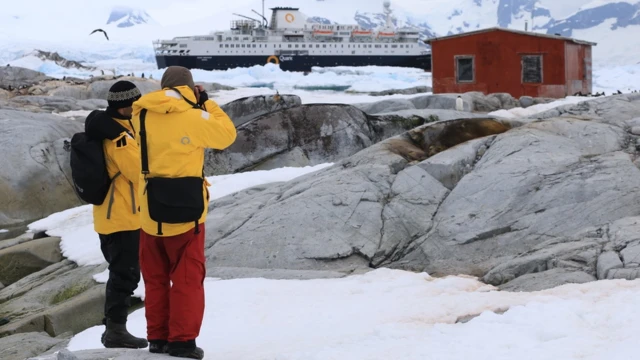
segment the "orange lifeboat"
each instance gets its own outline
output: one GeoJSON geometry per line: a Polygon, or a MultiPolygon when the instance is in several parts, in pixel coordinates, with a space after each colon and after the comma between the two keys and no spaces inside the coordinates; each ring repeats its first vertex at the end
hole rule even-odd
{"type": "Polygon", "coordinates": [[[331,30],[314,30],[313,33],[314,36],[329,36],[334,34],[335,33],[331,30]]]}
{"type": "Polygon", "coordinates": [[[378,32],[378,37],[391,37],[395,36],[395,33],[393,32],[378,32]]]}
{"type": "Polygon", "coordinates": [[[355,30],[353,31],[352,32],[352,36],[369,36],[373,33],[372,32],[371,30],[355,30]]]}

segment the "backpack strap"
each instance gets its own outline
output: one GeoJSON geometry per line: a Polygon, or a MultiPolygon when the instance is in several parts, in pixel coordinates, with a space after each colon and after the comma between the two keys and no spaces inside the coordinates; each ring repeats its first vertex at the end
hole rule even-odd
{"type": "Polygon", "coordinates": [[[148,155],[146,131],[146,126],[145,121],[146,119],[147,109],[142,108],[140,115],[140,132],[139,130],[141,149],[141,159],[142,167],[141,165],[142,172],[145,176],[145,180],[149,172],[148,155]]]}
{"type": "MultiPolygon", "coordinates": [[[[139,133],[140,137],[141,155],[141,169],[146,181],[147,177],[149,173],[148,150],[147,145],[146,120],[147,109],[142,108],[140,115],[140,129],[139,133]]],[[[162,223],[158,221],[157,235],[163,235],[162,230],[162,223]]]]}

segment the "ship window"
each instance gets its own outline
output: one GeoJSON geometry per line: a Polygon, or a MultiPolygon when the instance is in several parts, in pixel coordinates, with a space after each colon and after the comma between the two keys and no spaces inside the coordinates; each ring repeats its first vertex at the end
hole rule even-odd
{"type": "Polygon", "coordinates": [[[542,68],[542,55],[526,55],[522,57],[522,83],[543,83],[542,68]]]}
{"type": "Polygon", "coordinates": [[[229,44],[225,44],[225,48],[229,48],[229,44]]]}
{"type": "Polygon", "coordinates": [[[256,44],[253,44],[252,48],[256,48],[256,44]]]}
{"type": "Polygon", "coordinates": [[[385,48],[388,48],[388,45],[384,45],[385,48]]]}
{"type": "Polygon", "coordinates": [[[456,66],[456,76],[457,82],[473,82],[474,80],[475,69],[474,62],[474,56],[455,56],[456,66]]]}
{"type": "Polygon", "coordinates": [[[302,48],[306,48],[306,45],[304,44],[303,43],[302,48]]]}
{"type": "Polygon", "coordinates": [[[290,44],[287,46],[290,48],[292,48],[292,45],[290,44]]]}
{"type": "Polygon", "coordinates": [[[220,48],[223,48],[224,47],[223,44],[220,44],[220,48]]]}
{"type": "Polygon", "coordinates": [[[326,48],[326,44],[323,44],[323,48],[326,48]]]}
{"type": "Polygon", "coordinates": [[[295,48],[299,48],[299,45],[297,44],[296,43],[295,48]]]}
{"type": "Polygon", "coordinates": [[[397,45],[393,45],[390,47],[394,48],[397,48],[397,45]]]}
{"type": "Polygon", "coordinates": [[[186,48],[187,46],[187,44],[180,44],[180,48],[186,48]]]}
{"type": "Polygon", "coordinates": [[[316,44],[316,48],[319,48],[321,46],[318,44],[316,44]]]}
{"type": "Polygon", "coordinates": [[[245,48],[245,44],[242,44],[241,47],[244,48],[245,48]]]}

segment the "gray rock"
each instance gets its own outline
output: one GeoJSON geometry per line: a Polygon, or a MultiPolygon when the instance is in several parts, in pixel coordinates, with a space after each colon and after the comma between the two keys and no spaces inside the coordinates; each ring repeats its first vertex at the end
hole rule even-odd
{"type": "Polygon", "coordinates": [[[46,96],[15,96],[10,101],[16,106],[24,107],[27,110],[33,110],[51,112],[61,112],[83,110],[92,110],[103,109],[107,107],[107,101],[103,99],[79,100],[68,97],[46,96]]]}
{"type": "Polygon", "coordinates": [[[617,279],[634,280],[640,278],[640,268],[621,268],[617,269],[612,269],[608,274],[606,278],[610,280],[613,279],[617,279]]]}
{"type": "MultiPolygon", "coordinates": [[[[238,127],[238,135],[235,143],[224,151],[208,151],[206,156],[205,173],[209,175],[216,174],[225,174],[257,168],[266,169],[262,164],[275,157],[289,153],[297,148],[304,153],[309,165],[338,161],[351,155],[385,138],[396,135],[429,121],[420,117],[404,118],[396,115],[370,116],[355,107],[347,105],[310,104],[278,111],[263,115],[238,127]]],[[[303,157],[302,163],[308,163],[303,157]]]]}
{"type": "Polygon", "coordinates": [[[31,332],[29,333],[25,333],[12,335],[0,338],[0,359],[5,360],[22,360],[42,354],[51,348],[64,341],[64,339],[56,338],[51,337],[45,333],[39,332],[31,332]]]}
{"type": "Polygon", "coordinates": [[[237,127],[262,115],[276,111],[301,106],[301,99],[296,95],[286,95],[280,95],[279,99],[275,96],[264,96],[266,95],[248,97],[235,100],[229,103],[220,106],[229,116],[237,127]]]}
{"type": "MultiPolygon", "coordinates": [[[[130,349],[96,349],[92,350],[86,350],[73,352],[73,356],[75,356],[77,360],[155,360],[167,358],[167,355],[153,354],[145,350],[145,351],[130,349]]],[[[60,360],[56,358],[44,357],[36,357],[27,360],[60,360]]]]}
{"type": "Polygon", "coordinates": [[[4,284],[3,285],[1,281],[0,284],[0,290],[1,290],[5,287],[4,284]]]}
{"type": "Polygon", "coordinates": [[[610,235],[610,242],[605,247],[605,251],[616,251],[618,252],[627,247],[628,245],[640,243],[640,216],[631,216],[616,220],[609,225],[607,233],[610,235]]]}
{"type": "Polygon", "coordinates": [[[500,108],[508,110],[513,108],[520,107],[520,105],[519,101],[507,93],[492,93],[494,94],[490,94],[486,97],[490,98],[494,98],[498,100],[500,104],[500,108]]]}
{"type": "Polygon", "coordinates": [[[624,263],[624,267],[628,268],[631,267],[640,267],[640,245],[631,245],[622,250],[621,253],[622,259],[624,263]]]}
{"type": "Polygon", "coordinates": [[[69,154],[63,147],[63,141],[70,138],[75,133],[83,130],[83,125],[55,115],[37,114],[22,111],[0,110],[0,123],[3,130],[0,134],[0,141],[3,145],[4,152],[0,160],[0,201],[3,205],[0,211],[0,227],[45,217],[53,213],[82,204],[74,192],[70,179],[69,154]]]}
{"type": "Polygon", "coordinates": [[[253,167],[251,170],[268,170],[285,167],[302,167],[309,166],[310,162],[308,158],[304,152],[300,147],[296,147],[282,154],[279,154],[253,167]]]}
{"type": "Polygon", "coordinates": [[[631,128],[635,127],[640,126],[640,117],[638,117],[625,121],[624,123],[627,127],[631,128]]]}
{"type": "Polygon", "coordinates": [[[45,238],[30,241],[15,246],[0,250],[0,281],[5,284],[9,285],[32,273],[42,270],[52,264],[62,261],[62,257],[59,246],[60,238],[45,238]]]}
{"type": "Polygon", "coordinates": [[[13,88],[14,89],[18,89],[24,87],[28,87],[53,78],[49,77],[42,73],[24,68],[11,66],[9,67],[4,66],[0,68],[0,88],[5,89],[13,88]]]}
{"type": "Polygon", "coordinates": [[[475,164],[482,156],[480,152],[484,153],[496,137],[491,136],[490,137],[482,138],[470,141],[451,148],[447,151],[439,153],[416,165],[421,167],[448,189],[452,190],[465,175],[472,171],[475,164]]]}
{"type": "Polygon", "coordinates": [[[597,268],[597,279],[606,279],[610,270],[615,269],[623,268],[623,264],[619,256],[616,252],[609,251],[603,253],[598,257],[597,268]]]}
{"type": "Polygon", "coordinates": [[[389,99],[375,102],[358,104],[354,104],[354,106],[360,109],[369,114],[390,113],[402,110],[412,109],[416,109],[415,104],[411,100],[403,99],[389,99]]]}
{"type": "MultiPolygon", "coordinates": [[[[456,110],[456,101],[458,94],[438,94],[436,95],[426,95],[414,97],[410,99],[416,109],[433,109],[456,110]]],[[[464,112],[470,112],[474,110],[474,103],[473,105],[474,97],[470,92],[462,96],[464,103],[464,112]]],[[[479,96],[483,96],[480,92],[479,96]]]]}
{"type": "Polygon", "coordinates": [[[12,320],[9,324],[0,327],[0,337],[22,332],[48,332],[52,337],[71,331],[76,333],[87,328],[101,323],[104,306],[104,285],[97,285],[93,279],[93,275],[105,269],[107,265],[78,267],[75,263],[65,260],[26,277],[3,289],[0,293],[0,313],[12,320]]]}
{"type": "Polygon", "coordinates": [[[71,352],[65,349],[61,350],[56,354],[56,360],[79,360],[78,357],[71,352]]]}
{"type": "Polygon", "coordinates": [[[92,82],[88,87],[88,99],[106,99],[109,89],[112,85],[118,81],[123,80],[130,81],[135,84],[143,95],[155,91],[160,90],[160,84],[158,80],[153,80],[129,77],[125,77],[117,80],[100,80],[92,82]]]}
{"type": "Polygon", "coordinates": [[[525,108],[527,108],[533,105],[534,105],[534,100],[532,97],[528,96],[523,96],[519,98],[520,106],[520,107],[525,108]]]}
{"type": "Polygon", "coordinates": [[[410,95],[415,94],[432,92],[434,90],[428,86],[416,86],[416,87],[401,89],[393,89],[375,92],[364,92],[346,91],[352,93],[362,93],[367,94],[373,96],[385,96],[397,94],[410,95]]]}
{"type": "MultiPolygon", "coordinates": [[[[424,159],[430,142],[445,142],[442,138],[464,124],[479,121],[475,118],[424,125],[405,134],[380,142],[333,166],[286,183],[254,188],[212,201],[207,221],[208,227],[206,253],[210,267],[241,267],[259,269],[276,269],[326,271],[346,273],[384,265],[401,258],[414,240],[427,233],[432,224],[431,220],[448,191],[443,185],[418,166],[407,165],[424,159]],[[299,228],[305,228],[305,236],[300,236],[299,228]]],[[[496,120],[483,120],[497,124],[496,120]]]]}
{"type": "Polygon", "coordinates": [[[630,130],[631,133],[635,135],[640,135],[640,126],[633,126],[630,130]]]}
{"type": "Polygon", "coordinates": [[[533,273],[524,275],[499,287],[502,291],[519,292],[530,292],[539,291],[567,284],[581,284],[597,280],[593,275],[580,271],[571,271],[559,268],[556,268],[538,273],[533,273]]]}

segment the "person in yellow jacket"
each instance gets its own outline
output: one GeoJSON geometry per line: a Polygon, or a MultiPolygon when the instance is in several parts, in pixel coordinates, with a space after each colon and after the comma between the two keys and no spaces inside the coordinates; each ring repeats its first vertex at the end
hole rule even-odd
{"type": "Polygon", "coordinates": [[[145,286],[145,305],[149,351],[156,353],[167,353],[171,356],[198,359],[202,359],[205,352],[194,343],[201,329],[205,303],[204,295],[205,261],[204,249],[205,225],[209,196],[203,172],[206,147],[221,150],[230,146],[236,139],[236,129],[230,118],[199,86],[195,86],[190,71],[183,67],[173,66],[167,68],[161,80],[161,90],[147,94],[133,104],[133,126],[140,131],[136,137],[141,149],[142,172],[139,191],[141,226],[140,263],[145,286]]]}
{"type": "Polygon", "coordinates": [[[133,102],[141,97],[140,91],[133,83],[126,81],[118,81],[110,89],[107,95],[108,107],[105,111],[96,110],[89,114],[85,122],[85,132],[88,137],[97,140],[102,140],[106,166],[109,176],[112,180],[107,196],[102,204],[93,206],[94,229],[99,235],[102,253],[109,264],[109,277],[106,288],[104,323],[106,327],[101,340],[105,347],[144,348],[149,345],[145,339],[135,337],[128,332],[126,328],[130,299],[140,280],[139,252],[140,222],[137,206],[139,176],[141,171],[139,147],[134,138],[134,130],[131,122],[132,106],[133,102]]]}

